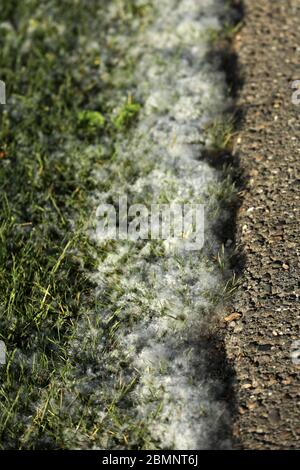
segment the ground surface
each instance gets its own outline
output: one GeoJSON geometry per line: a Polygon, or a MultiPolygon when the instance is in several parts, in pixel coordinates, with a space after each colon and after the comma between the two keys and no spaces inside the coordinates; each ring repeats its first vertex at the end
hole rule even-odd
{"type": "Polygon", "coordinates": [[[299,232],[299,193],[300,145],[299,141],[300,121],[300,109],[291,102],[291,82],[300,77],[300,27],[299,23],[300,5],[298,0],[245,1],[245,26],[236,39],[236,48],[244,81],[238,104],[244,114],[241,130],[235,144],[235,150],[246,177],[247,185],[244,191],[242,205],[238,214],[238,241],[244,250],[245,258],[244,282],[235,301],[234,311],[243,314],[239,320],[230,324],[227,331],[227,353],[234,363],[237,377],[236,396],[238,408],[235,431],[241,446],[247,449],[291,449],[300,447],[300,427],[299,418],[300,392],[299,367],[292,362],[290,355],[292,342],[299,339],[299,261],[298,254],[299,232]]]}

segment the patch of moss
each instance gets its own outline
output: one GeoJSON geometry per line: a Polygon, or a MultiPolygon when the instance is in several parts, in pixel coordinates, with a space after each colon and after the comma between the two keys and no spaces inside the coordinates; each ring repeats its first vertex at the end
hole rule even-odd
{"type": "Polygon", "coordinates": [[[124,104],[118,112],[116,116],[113,120],[113,122],[115,126],[118,130],[121,130],[125,128],[128,128],[132,122],[136,119],[139,112],[142,106],[138,103],[133,102],[131,98],[128,98],[127,102],[124,104]]]}

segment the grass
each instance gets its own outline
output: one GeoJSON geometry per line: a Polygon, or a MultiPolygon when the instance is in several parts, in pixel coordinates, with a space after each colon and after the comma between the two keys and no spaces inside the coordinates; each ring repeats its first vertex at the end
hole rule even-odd
{"type": "Polygon", "coordinates": [[[237,33],[239,33],[243,26],[243,22],[242,21],[238,22],[234,22],[234,23],[226,21],[223,25],[221,29],[217,29],[211,28],[206,32],[206,36],[211,44],[215,45],[221,42],[231,42],[234,38],[237,33]]]}
{"type": "Polygon", "coordinates": [[[207,129],[208,139],[208,146],[210,151],[222,153],[230,150],[230,145],[235,134],[235,130],[234,119],[230,116],[225,115],[222,117],[214,120],[212,124],[209,125],[207,129]]]}
{"type": "MultiPolygon", "coordinates": [[[[1,76],[7,87],[7,105],[0,108],[0,184],[1,188],[0,253],[0,339],[5,342],[7,349],[7,365],[1,366],[0,413],[1,448],[69,448],[81,442],[92,441],[99,432],[100,420],[90,416],[89,399],[76,390],[71,372],[74,368],[74,358],[70,357],[69,346],[77,333],[77,321],[83,318],[90,322],[88,314],[97,302],[90,295],[92,284],[85,273],[95,268],[94,248],[86,236],[88,205],[87,195],[96,187],[92,174],[94,168],[113,157],[116,134],[127,132],[127,127],[137,115],[140,105],[129,101],[124,105],[120,105],[122,95],[126,95],[131,78],[125,65],[116,75],[112,62],[118,60],[122,53],[114,43],[107,44],[107,30],[110,25],[105,13],[110,2],[104,1],[100,13],[97,1],[63,2],[52,0],[45,5],[33,0],[25,2],[1,0],[0,46],[2,51],[0,62],[1,76]],[[112,97],[115,82],[122,80],[122,85],[112,97]],[[74,402],[78,403],[79,413],[69,414],[74,407],[74,402]],[[118,116],[114,116],[114,109],[119,109],[118,116]],[[91,144],[92,152],[85,151],[91,144]],[[106,50],[106,59],[100,55],[106,50]]],[[[121,422],[119,402],[125,399],[134,383],[125,385],[120,377],[112,402],[110,390],[103,391],[103,410],[108,409],[105,435],[123,443],[128,439],[120,430],[121,422]]],[[[145,11],[132,2],[121,1],[114,20],[126,32],[134,15],[141,16],[145,11]]],[[[130,434],[137,435],[135,442],[144,441],[142,429],[132,429],[130,434]]],[[[115,325],[110,324],[106,330],[112,342],[115,325]]]]}

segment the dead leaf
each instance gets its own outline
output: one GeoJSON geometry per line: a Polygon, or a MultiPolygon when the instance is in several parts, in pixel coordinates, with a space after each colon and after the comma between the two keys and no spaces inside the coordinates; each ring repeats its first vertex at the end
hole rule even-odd
{"type": "Polygon", "coordinates": [[[226,317],[224,319],[225,322],[229,322],[239,319],[242,315],[241,313],[235,312],[226,317]]]}
{"type": "Polygon", "coordinates": [[[253,402],[249,402],[247,403],[247,407],[250,411],[251,410],[255,409],[257,405],[255,405],[257,404],[253,402]]]}

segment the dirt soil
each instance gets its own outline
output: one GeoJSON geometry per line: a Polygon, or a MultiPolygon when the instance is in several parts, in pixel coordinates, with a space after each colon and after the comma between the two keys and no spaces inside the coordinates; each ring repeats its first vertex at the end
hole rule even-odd
{"type": "Polygon", "coordinates": [[[245,449],[300,449],[300,367],[291,358],[291,348],[294,341],[300,340],[298,299],[299,295],[299,220],[300,198],[299,184],[300,156],[300,106],[293,104],[291,82],[300,78],[300,0],[244,0],[244,27],[237,36],[235,45],[243,83],[237,103],[243,114],[241,128],[236,139],[234,150],[239,159],[247,183],[242,195],[242,203],[237,216],[237,240],[245,254],[243,283],[234,302],[233,311],[242,314],[240,318],[228,323],[226,335],[227,355],[234,365],[236,376],[237,416],[234,427],[239,446],[245,449]]]}

